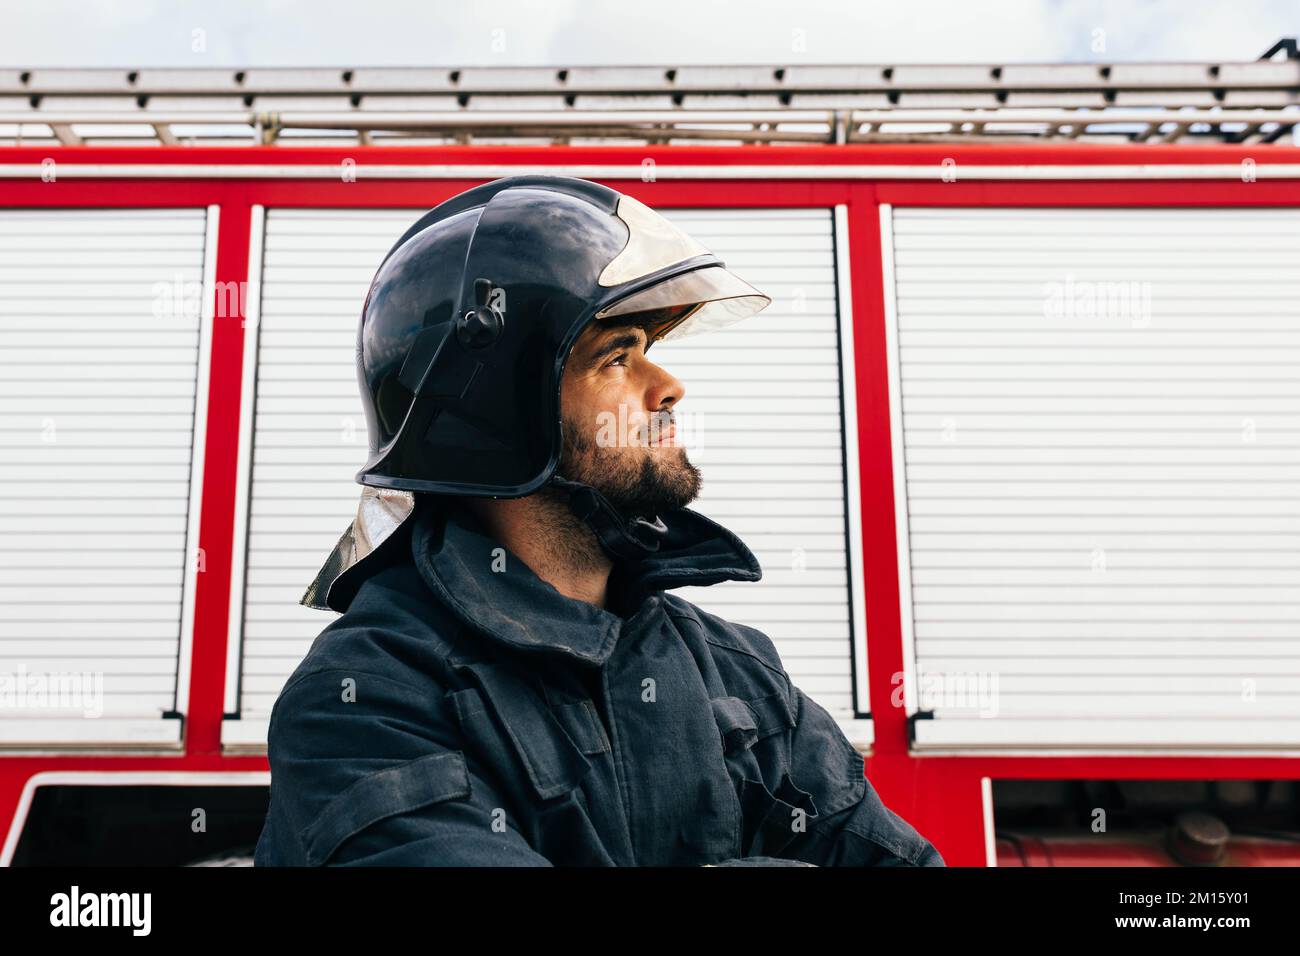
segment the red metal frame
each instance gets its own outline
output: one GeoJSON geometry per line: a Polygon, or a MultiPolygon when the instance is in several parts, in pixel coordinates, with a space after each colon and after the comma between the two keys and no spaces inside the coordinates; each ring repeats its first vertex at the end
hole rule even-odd
{"type": "MultiPolygon", "coordinates": [[[[1250,158],[1259,166],[1296,161],[1286,146],[897,145],[780,147],[260,147],[0,148],[0,165],[57,160],[58,164],[282,165],[343,163],[570,167],[576,165],[692,165],[721,167],[719,179],[610,180],[609,184],[652,205],[734,207],[848,206],[866,618],[875,744],[865,770],[886,803],[933,841],[950,865],[986,865],[982,779],[1235,779],[1300,778],[1300,752],[1293,756],[1184,756],[1174,755],[1054,756],[918,755],[910,752],[903,708],[890,705],[897,675],[903,671],[879,211],[880,204],[911,205],[1123,206],[1300,206],[1300,181],[1152,180],[940,181],[868,179],[726,180],[724,169],[734,165],[844,165],[935,166],[952,157],[965,166],[986,165],[1226,164],[1250,158]]],[[[171,755],[29,755],[0,752],[0,834],[7,832],[23,786],[33,774],[45,771],[266,771],[264,756],[224,756],[220,748],[230,596],[244,327],[242,319],[214,318],[200,538],[206,569],[197,579],[189,706],[183,752],[171,755]]],[[[215,280],[235,283],[247,280],[251,206],[429,207],[495,174],[476,179],[331,180],[187,178],[149,179],[146,191],[135,178],[62,178],[52,183],[0,178],[0,207],[112,207],[221,206],[215,280]]]]}

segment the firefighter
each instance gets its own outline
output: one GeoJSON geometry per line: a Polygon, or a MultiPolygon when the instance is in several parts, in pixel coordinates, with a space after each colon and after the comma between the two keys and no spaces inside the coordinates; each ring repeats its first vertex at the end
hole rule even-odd
{"type": "Polygon", "coordinates": [[[882,803],[863,773],[863,761],[830,714],[790,681],[771,639],[752,627],[731,623],[671,593],[672,588],[762,577],[756,557],[732,532],[689,508],[701,481],[675,434],[684,384],[647,358],[653,342],[728,326],[771,304],[707,249],[631,196],[579,178],[533,175],[508,177],[468,190],[427,212],[394,244],[369,287],[358,332],[357,363],[370,440],[357,513],[300,603],[338,612],[285,683],[269,726],[270,807],[255,853],[256,865],[945,865],[935,848],[882,803]]]}

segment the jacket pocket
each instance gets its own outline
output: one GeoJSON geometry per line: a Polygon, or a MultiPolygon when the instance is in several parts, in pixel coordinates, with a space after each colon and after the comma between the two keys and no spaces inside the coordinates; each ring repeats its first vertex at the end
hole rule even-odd
{"type": "Polygon", "coordinates": [[[530,845],[555,865],[615,865],[593,823],[581,784],[591,765],[583,754],[600,754],[610,749],[596,714],[582,702],[562,705],[552,713],[524,687],[504,688],[489,673],[485,685],[494,692],[484,693],[473,687],[449,693],[448,697],[464,734],[465,746],[495,772],[504,792],[513,796],[513,820],[530,845]]]}
{"type": "MultiPolygon", "coordinates": [[[[467,740],[481,749],[485,763],[496,770],[506,785],[521,778],[527,781],[536,799],[549,800],[572,791],[592,768],[583,751],[560,723],[561,718],[548,709],[530,686],[502,669],[478,662],[455,665],[472,671],[483,689],[470,687],[447,694],[467,740]]],[[[597,746],[594,727],[584,737],[586,746],[597,746]]]]}
{"type": "Polygon", "coordinates": [[[710,701],[720,736],[722,753],[735,788],[741,819],[739,854],[743,857],[762,854],[774,855],[809,826],[819,814],[811,795],[796,785],[788,773],[788,748],[784,737],[796,725],[785,693],[779,692],[746,699],[732,696],[714,698],[710,701]],[[776,778],[775,792],[763,782],[776,778]],[[776,741],[771,746],[762,744],[764,740],[776,741]]]}
{"type": "Polygon", "coordinates": [[[558,721],[582,754],[589,756],[610,752],[611,748],[602,723],[596,711],[596,704],[589,699],[553,705],[553,711],[558,721]]]}
{"type": "Polygon", "coordinates": [[[725,755],[732,756],[750,748],[758,741],[774,734],[788,730],[794,726],[794,720],[789,711],[784,693],[776,693],[748,700],[736,697],[712,698],[711,703],[715,719],[718,726],[725,755]]]}
{"type": "Polygon", "coordinates": [[[299,838],[305,850],[305,861],[308,866],[322,866],[345,840],[381,820],[443,801],[465,799],[471,795],[470,780],[464,754],[458,751],[445,751],[427,755],[364,776],[329,801],[316,819],[300,831],[299,838]]]}
{"type": "Polygon", "coordinates": [[[819,811],[811,795],[796,785],[784,770],[774,791],[761,781],[747,777],[742,780],[740,795],[744,820],[742,836],[742,856],[777,856],[795,839],[808,831],[819,817],[819,811]]]}

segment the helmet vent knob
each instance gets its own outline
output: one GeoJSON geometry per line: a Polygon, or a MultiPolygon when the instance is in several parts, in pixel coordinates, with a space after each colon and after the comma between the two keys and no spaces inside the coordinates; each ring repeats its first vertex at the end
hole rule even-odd
{"type": "Polygon", "coordinates": [[[501,312],[492,302],[496,290],[490,280],[478,277],[475,281],[475,306],[464,313],[457,322],[457,337],[462,346],[472,351],[482,350],[494,344],[499,337],[504,326],[504,318],[501,312]]]}

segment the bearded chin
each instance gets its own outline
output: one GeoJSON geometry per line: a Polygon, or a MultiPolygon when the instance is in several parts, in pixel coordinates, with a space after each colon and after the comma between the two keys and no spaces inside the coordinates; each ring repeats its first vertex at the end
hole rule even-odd
{"type": "Polygon", "coordinates": [[[565,477],[587,484],[596,489],[625,517],[653,517],[686,506],[698,496],[701,480],[700,472],[682,453],[671,460],[647,449],[606,449],[588,441],[577,429],[566,429],[565,450],[561,463],[561,470],[565,477]]]}
{"type": "Polygon", "coordinates": [[[650,518],[685,506],[697,496],[700,482],[699,471],[682,456],[676,463],[657,462],[650,454],[640,460],[635,479],[630,482],[611,482],[604,488],[597,487],[621,513],[628,517],[640,516],[650,518]]]}

